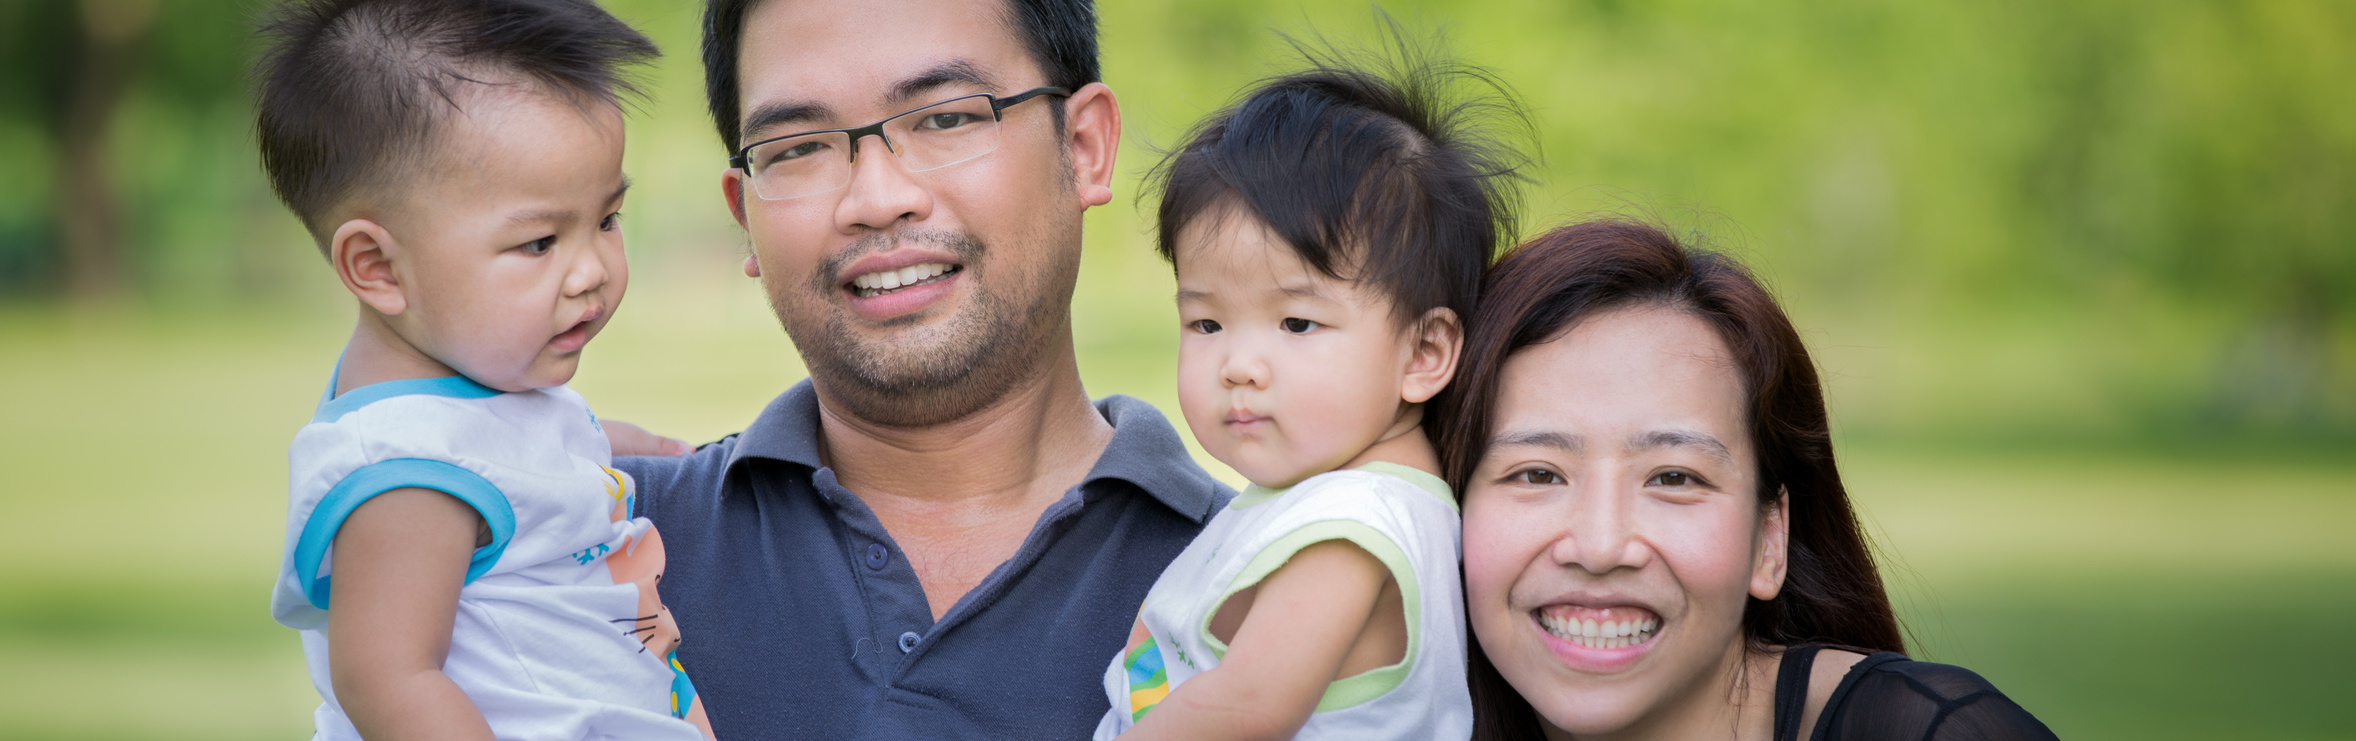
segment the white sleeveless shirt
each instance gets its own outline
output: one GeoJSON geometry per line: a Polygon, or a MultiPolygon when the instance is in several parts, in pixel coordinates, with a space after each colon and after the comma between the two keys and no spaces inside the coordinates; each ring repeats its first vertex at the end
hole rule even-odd
{"type": "Polygon", "coordinates": [[[1387,567],[1401,590],[1409,635],[1404,661],[1332,682],[1296,739],[1462,739],[1470,736],[1472,717],[1466,678],[1466,634],[1460,582],[1460,519],[1446,483],[1427,473],[1396,464],[1374,463],[1355,469],[1318,474],[1282,491],[1252,486],[1233,500],[1161,574],[1144,601],[1130,645],[1114,658],[1103,679],[1111,707],[1094,734],[1104,741],[1128,729],[1185,680],[1217,666],[1228,647],[1209,632],[1210,618],[1231,595],[1260,582],[1306,546],[1330,540],[1347,540],[1373,555],[1387,567]]]}
{"type": "Polygon", "coordinates": [[[271,603],[275,620],[300,631],[311,679],[324,701],[314,714],[316,740],[359,740],[332,690],[327,637],[333,538],[351,512],[370,497],[398,488],[417,487],[446,492],[477,510],[493,533],[492,541],[474,552],[460,596],[444,673],[470,697],[498,739],[702,739],[700,731],[675,717],[694,693],[665,655],[677,632],[650,587],[661,568],[661,548],[647,519],[627,517],[634,486],[627,476],[610,468],[609,444],[580,396],[565,386],[506,394],[458,377],[375,383],[326,400],[290,446],[290,494],[284,558],[271,603]]]}

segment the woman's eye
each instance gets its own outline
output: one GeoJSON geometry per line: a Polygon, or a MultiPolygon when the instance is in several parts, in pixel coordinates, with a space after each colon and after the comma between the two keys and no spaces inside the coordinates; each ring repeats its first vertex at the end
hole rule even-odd
{"type": "Polygon", "coordinates": [[[1558,485],[1566,482],[1558,473],[1545,469],[1539,468],[1522,471],[1513,475],[1512,479],[1517,482],[1535,485],[1558,485]]]}
{"type": "Polygon", "coordinates": [[[556,237],[548,236],[523,244],[518,248],[531,255],[545,255],[552,250],[556,237]]]}
{"type": "Polygon", "coordinates": [[[919,123],[918,128],[922,129],[939,130],[953,129],[966,124],[973,118],[972,114],[960,112],[945,112],[925,116],[919,123]]]}
{"type": "Polygon", "coordinates": [[[1694,484],[1697,480],[1689,473],[1678,471],[1666,471],[1654,475],[1646,484],[1651,485],[1673,487],[1680,487],[1694,484]]]}
{"type": "Polygon", "coordinates": [[[1285,331],[1295,334],[1303,334],[1309,332],[1317,326],[1316,322],[1304,319],[1288,317],[1282,321],[1282,326],[1285,331]]]}
{"type": "Polygon", "coordinates": [[[1215,320],[1203,319],[1189,323],[1189,327],[1200,333],[1207,334],[1216,333],[1222,329],[1221,325],[1215,320]]]}
{"type": "Polygon", "coordinates": [[[621,212],[615,212],[604,217],[598,225],[601,231],[611,231],[617,228],[621,217],[621,212]]]}

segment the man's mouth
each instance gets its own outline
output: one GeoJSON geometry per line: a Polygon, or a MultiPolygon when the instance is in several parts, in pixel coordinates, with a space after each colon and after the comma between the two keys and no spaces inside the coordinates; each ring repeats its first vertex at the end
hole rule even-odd
{"type": "Polygon", "coordinates": [[[1605,649],[1627,648],[1644,644],[1656,636],[1662,621],[1657,614],[1644,608],[1632,606],[1617,606],[1600,609],[1580,606],[1555,604],[1534,610],[1538,623],[1550,635],[1586,648],[1605,649]]]}
{"type": "Polygon", "coordinates": [[[867,298],[891,294],[913,287],[936,282],[960,271],[962,266],[944,263],[923,263],[897,269],[862,274],[852,278],[846,287],[858,297],[867,298]]]}

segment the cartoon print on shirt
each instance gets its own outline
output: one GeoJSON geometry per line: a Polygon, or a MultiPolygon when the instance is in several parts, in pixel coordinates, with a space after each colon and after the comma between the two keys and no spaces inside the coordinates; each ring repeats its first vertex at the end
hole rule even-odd
{"type": "MultiPolygon", "coordinates": [[[[681,632],[671,613],[661,602],[657,589],[666,559],[658,530],[648,529],[644,534],[628,541],[620,549],[605,555],[605,562],[615,584],[630,583],[638,587],[639,600],[634,616],[614,619],[625,634],[637,636],[645,650],[660,658],[674,673],[672,688],[672,715],[691,721],[709,739],[714,735],[702,705],[675,654],[681,642],[681,632]]],[[[614,469],[605,468],[609,481],[605,488],[615,501],[611,514],[612,521],[619,522],[630,519],[636,493],[629,490],[627,477],[614,469]]]]}

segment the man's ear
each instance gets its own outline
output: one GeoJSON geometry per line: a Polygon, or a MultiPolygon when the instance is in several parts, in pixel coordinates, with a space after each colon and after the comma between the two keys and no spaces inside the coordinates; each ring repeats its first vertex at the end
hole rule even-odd
{"type": "Polygon", "coordinates": [[[1081,208],[1108,204],[1113,196],[1109,183],[1113,176],[1121,129],[1121,120],[1117,100],[1108,86],[1098,82],[1084,86],[1065,100],[1066,145],[1081,208]]]}
{"type": "Polygon", "coordinates": [[[721,186],[727,206],[733,218],[741,227],[749,230],[746,221],[743,172],[735,167],[728,167],[721,174],[721,186]]]}
{"type": "Polygon", "coordinates": [[[1751,596],[1762,601],[1774,599],[1779,593],[1787,575],[1789,526],[1789,496],[1787,490],[1779,490],[1777,500],[1765,512],[1760,525],[1759,551],[1754,560],[1754,568],[1749,591],[1751,596]]]}
{"type": "Polygon", "coordinates": [[[1408,403],[1421,403],[1427,401],[1446,387],[1452,379],[1459,359],[1462,341],[1462,327],[1456,314],[1448,307],[1431,309],[1418,319],[1414,328],[1414,343],[1402,384],[1402,400],[1408,403]]]}
{"type": "Polygon", "coordinates": [[[347,290],[380,314],[391,316],[402,314],[407,308],[406,297],[393,263],[399,257],[400,247],[384,227],[369,219],[352,219],[341,224],[334,233],[329,244],[330,261],[347,290]]]}

